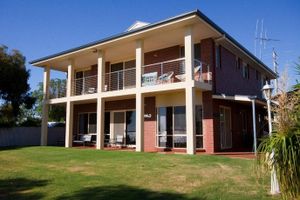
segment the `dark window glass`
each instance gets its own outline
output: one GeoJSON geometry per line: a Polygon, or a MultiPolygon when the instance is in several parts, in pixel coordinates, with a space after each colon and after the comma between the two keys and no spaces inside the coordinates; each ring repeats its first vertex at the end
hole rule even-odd
{"type": "Polygon", "coordinates": [[[186,113],[185,106],[176,106],[178,107],[174,107],[174,134],[186,134],[186,113]]]}
{"type": "Polygon", "coordinates": [[[201,44],[199,43],[195,44],[194,45],[194,58],[200,60],[201,60],[201,44]]]}
{"type": "Polygon", "coordinates": [[[104,125],[104,137],[105,137],[104,141],[105,143],[109,143],[110,139],[110,112],[105,112],[104,125]]]}
{"type": "Polygon", "coordinates": [[[90,113],[89,116],[89,131],[87,132],[91,133],[95,133],[97,132],[96,127],[96,120],[97,116],[96,118],[96,113],[90,113]]]}
{"type": "Polygon", "coordinates": [[[79,114],[79,134],[87,134],[88,132],[88,115],[87,113],[85,114],[79,114]]]}
{"type": "Polygon", "coordinates": [[[136,142],[136,112],[134,111],[127,111],[126,114],[126,144],[130,144],[134,145],[136,142]]]}

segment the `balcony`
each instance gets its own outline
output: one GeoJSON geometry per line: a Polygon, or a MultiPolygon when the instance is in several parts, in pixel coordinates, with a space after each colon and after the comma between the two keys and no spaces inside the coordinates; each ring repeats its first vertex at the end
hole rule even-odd
{"type": "MultiPolygon", "coordinates": [[[[142,66],[141,86],[144,87],[167,84],[182,82],[185,82],[186,78],[185,58],[181,58],[177,59],[161,62],[142,66]]],[[[117,91],[124,90],[136,87],[136,68],[130,68],[107,73],[104,76],[104,85],[103,92],[112,91],[117,91]]],[[[72,81],[71,96],[85,95],[97,93],[97,83],[98,75],[89,75],[81,78],[77,78],[72,81]]],[[[212,78],[212,74],[208,65],[194,58],[194,81],[201,82],[211,84],[212,78]]],[[[66,83],[63,84],[50,86],[50,99],[66,97],[66,83]]]]}
{"type": "MultiPolygon", "coordinates": [[[[171,60],[158,63],[151,64],[143,66],[142,73],[142,87],[157,85],[162,84],[181,82],[183,82],[186,80],[185,67],[185,58],[181,58],[179,59],[171,60]]],[[[212,76],[208,65],[196,59],[194,59],[194,79],[195,81],[204,82],[211,84],[212,76]]]]}
{"type": "Polygon", "coordinates": [[[90,94],[97,93],[97,75],[91,75],[93,76],[88,76],[81,78],[79,78],[75,79],[72,83],[72,93],[71,93],[73,96],[80,95],[90,94]]]}

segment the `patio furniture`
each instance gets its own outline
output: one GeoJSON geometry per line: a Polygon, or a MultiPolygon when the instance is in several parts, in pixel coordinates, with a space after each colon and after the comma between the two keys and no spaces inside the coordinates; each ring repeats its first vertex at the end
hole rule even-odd
{"type": "Polygon", "coordinates": [[[161,75],[160,77],[159,75],[157,82],[160,84],[167,83],[171,83],[173,81],[172,78],[173,74],[174,76],[174,72],[172,71],[170,71],[166,73],[161,75]]]}
{"type": "MultiPolygon", "coordinates": [[[[202,68],[202,64],[201,64],[198,66],[194,67],[194,79],[198,81],[201,79],[200,70],[202,68]]],[[[184,82],[186,78],[186,75],[184,74],[181,74],[174,76],[182,82],[184,82]]]]}
{"type": "Polygon", "coordinates": [[[157,74],[159,73],[155,72],[150,72],[152,73],[147,73],[142,75],[142,86],[148,86],[155,85],[157,81],[157,74]]]}
{"type": "Polygon", "coordinates": [[[116,145],[123,146],[124,144],[124,137],[121,135],[117,135],[116,140],[116,145]]]}
{"type": "Polygon", "coordinates": [[[87,144],[91,143],[92,139],[92,135],[86,134],[82,134],[84,135],[81,135],[79,140],[74,140],[73,143],[78,144],[82,144],[84,146],[87,144]]]}
{"type": "Polygon", "coordinates": [[[88,89],[88,93],[91,94],[95,93],[96,91],[97,90],[93,87],[91,87],[88,89]]]}

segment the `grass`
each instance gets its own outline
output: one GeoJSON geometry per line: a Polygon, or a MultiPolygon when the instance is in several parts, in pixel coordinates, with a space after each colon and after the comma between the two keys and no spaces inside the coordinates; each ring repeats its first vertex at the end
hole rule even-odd
{"type": "Polygon", "coordinates": [[[112,199],[138,199],[151,200],[158,199],[177,200],[181,199],[185,200],[238,199],[277,199],[268,195],[269,187],[269,178],[257,178],[255,171],[255,162],[251,160],[204,155],[191,156],[187,155],[169,155],[153,153],[144,153],[113,151],[99,151],[91,149],[69,149],[58,147],[25,147],[27,148],[0,149],[0,199],[112,199]]]}

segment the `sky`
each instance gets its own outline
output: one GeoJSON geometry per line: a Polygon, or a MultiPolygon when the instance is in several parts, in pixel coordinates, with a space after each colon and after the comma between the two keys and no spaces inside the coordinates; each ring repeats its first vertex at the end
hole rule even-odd
{"type": "MultiPolygon", "coordinates": [[[[294,0],[172,0],[63,0],[0,0],[0,43],[12,49],[19,49],[27,60],[26,66],[31,74],[29,82],[32,90],[37,89],[37,84],[43,80],[43,69],[31,66],[28,62],[33,60],[94,41],[123,32],[137,20],[153,23],[171,17],[187,12],[198,9],[207,16],[249,50],[254,53],[254,47],[255,33],[257,20],[263,20],[265,29],[268,37],[279,40],[268,42],[261,58],[272,69],[272,51],[274,47],[278,55],[279,72],[288,69],[290,85],[294,83],[297,77],[293,67],[300,56],[300,0],[294,0]]],[[[63,77],[63,73],[51,73],[51,78],[63,77]]]]}

